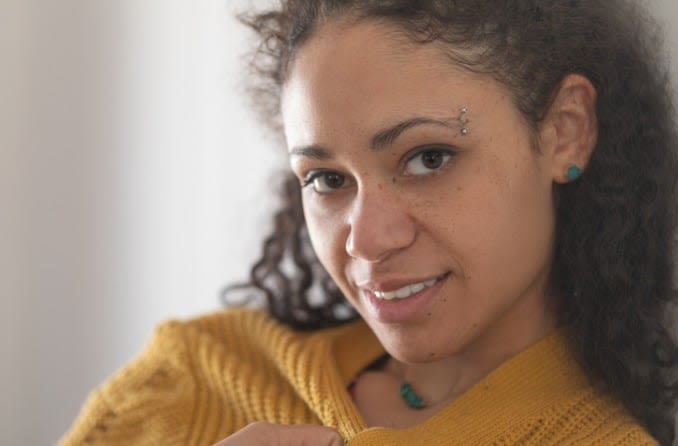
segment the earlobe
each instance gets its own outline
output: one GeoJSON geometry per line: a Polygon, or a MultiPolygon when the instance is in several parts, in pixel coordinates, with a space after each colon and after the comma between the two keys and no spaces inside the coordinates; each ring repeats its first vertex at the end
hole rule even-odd
{"type": "Polygon", "coordinates": [[[552,158],[552,170],[553,182],[564,183],[574,181],[585,173],[586,168],[597,142],[598,132],[598,125],[596,113],[596,91],[592,84],[586,77],[574,73],[565,77],[558,87],[540,130],[541,147],[544,152],[548,152],[552,158]]]}

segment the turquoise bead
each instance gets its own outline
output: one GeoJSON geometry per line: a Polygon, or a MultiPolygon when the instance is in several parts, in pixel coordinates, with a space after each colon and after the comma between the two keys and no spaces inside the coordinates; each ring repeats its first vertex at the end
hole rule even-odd
{"type": "Polygon", "coordinates": [[[423,400],[412,388],[410,384],[406,382],[403,382],[400,387],[400,394],[407,406],[414,409],[421,409],[424,407],[423,400]]]}

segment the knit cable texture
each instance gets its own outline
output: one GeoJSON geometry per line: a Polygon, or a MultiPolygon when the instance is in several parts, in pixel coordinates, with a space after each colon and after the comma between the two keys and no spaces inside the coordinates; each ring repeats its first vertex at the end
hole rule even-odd
{"type": "Polygon", "coordinates": [[[98,446],[121,445],[210,446],[255,420],[286,424],[313,423],[336,428],[352,446],[459,445],[613,445],[620,446],[657,445],[656,441],[614,401],[590,384],[568,350],[562,333],[557,332],[505,362],[452,404],[424,423],[408,429],[398,430],[366,426],[346,389],[349,382],[365,367],[385,352],[365,323],[357,322],[339,328],[307,333],[296,332],[272,319],[262,310],[229,310],[185,322],[172,321],[161,325],[140,357],[91,394],[74,424],[60,441],[59,446],[94,445],[98,446]]]}

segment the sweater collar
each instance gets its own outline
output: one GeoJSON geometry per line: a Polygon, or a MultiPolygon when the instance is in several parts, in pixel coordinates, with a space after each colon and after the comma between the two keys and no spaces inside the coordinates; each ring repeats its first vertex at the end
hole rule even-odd
{"type": "MultiPolygon", "coordinates": [[[[368,436],[375,435],[384,439],[397,433],[397,438],[405,444],[416,444],[434,433],[437,439],[450,438],[464,434],[476,440],[483,430],[481,425],[514,423],[516,419],[536,417],[577,391],[590,387],[589,381],[580,367],[568,345],[565,330],[561,328],[555,330],[544,338],[504,362],[448,406],[423,423],[407,429],[398,430],[376,427],[368,429],[360,415],[350,399],[340,399],[351,406],[346,410],[355,412],[350,418],[358,423],[353,426],[345,426],[349,438],[356,434],[368,436]],[[511,414],[510,420],[505,416],[511,414]]],[[[329,347],[339,373],[337,377],[344,387],[371,363],[386,353],[368,325],[362,321],[357,321],[327,332],[329,347]]]]}

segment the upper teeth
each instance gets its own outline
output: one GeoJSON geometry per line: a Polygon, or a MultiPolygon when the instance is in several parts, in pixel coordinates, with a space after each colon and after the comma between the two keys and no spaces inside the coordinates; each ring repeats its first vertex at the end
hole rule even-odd
{"type": "Polygon", "coordinates": [[[379,299],[389,300],[396,299],[403,299],[408,297],[421,291],[426,288],[433,286],[437,281],[437,277],[423,282],[407,285],[399,289],[391,291],[372,291],[373,295],[379,299]]]}

